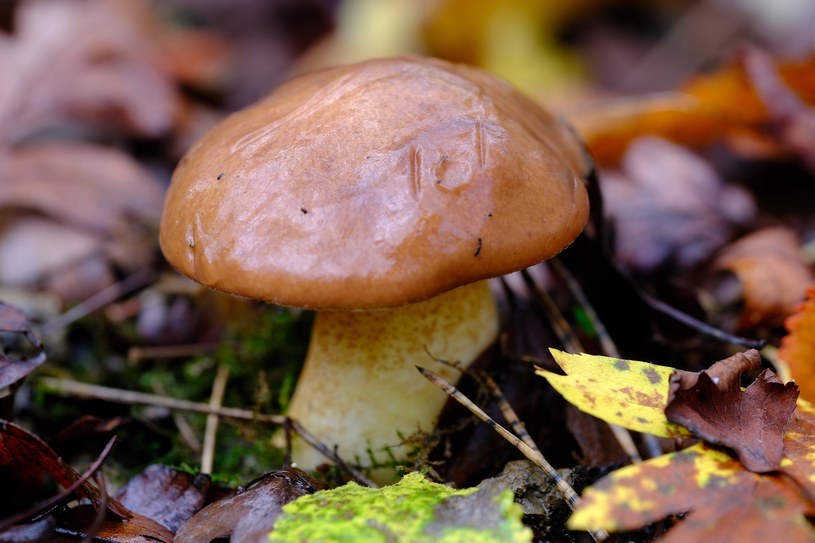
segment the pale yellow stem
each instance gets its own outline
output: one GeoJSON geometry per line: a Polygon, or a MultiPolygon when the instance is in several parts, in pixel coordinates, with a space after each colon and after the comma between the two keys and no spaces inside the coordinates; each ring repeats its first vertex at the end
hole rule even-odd
{"type": "MultiPolygon", "coordinates": [[[[425,301],[396,308],[378,310],[321,312],[316,315],[308,355],[289,410],[289,415],[329,446],[337,445],[338,456],[349,462],[370,465],[369,450],[381,461],[387,460],[386,447],[398,458],[403,458],[406,451],[398,436],[431,431],[446,400],[446,395],[416,372],[417,365],[431,369],[450,382],[456,382],[462,372],[434,359],[456,363],[462,369],[468,367],[497,337],[499,323],[495,305],[486,280],[456,289],[425,301]]],[[[300,468],[310,469],[327,460],[319,453],[298,439],[293,446],[293,459],[300,468]]],[[[380,472],[372,477],[385,482],[392,474],[380,472]]]]}

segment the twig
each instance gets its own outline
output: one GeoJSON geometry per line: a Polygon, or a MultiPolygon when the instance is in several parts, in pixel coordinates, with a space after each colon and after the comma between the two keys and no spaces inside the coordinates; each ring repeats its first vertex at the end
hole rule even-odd
{"type": "MultiPolygon", "coordinates": [[[[553,480],[571,509],[575,510],[581,503],[581,498],[548,462],[540,452],[510,432],[494,420],[455,387],[430,370],[416,366],[421,374],[474,414],[515,447],[527,458],[549,475],[553,480]]],[[[589,532],[596,541],[601,541],[608,537],[608,533],[603,530],[593,530],[589,532]]]]}
{"type": "MultiPolygon", "coordinates": [[[[546,312],[547,316],[562,344],[571,352],[585,352],[582,344],[561,312],[557,305],[546,290],[541,288],[525,268],[521,273],[523,279],[532,296],[533,300],[541,305],[546,312]]],[[[642,462],[642,458],[630,433],[626,428],[611,423],[607,423],[615,438],[632,463],[642,462]]]]}
{"type": "Polygon", "coordinates": [[[364,474],[351,465],[347,463],[333,450],[304,428],[300,423],[293,419],[289,419],[292,429],[305,441],[335,463],[341,469],[345,471],[350,475],[358,482],[366,486],[373,488],[378,488],[378,485],[365,476],[364,474]]]}
{"type": "MultiPolygon", "coordinates": [[[[509,403],[501,390],[491,376],[484,372],[479,372],[478,377],[487,387],[498,402],[498,406],[502,414],[520,439],[536,452],[542,454],[539,448],[529,434],[524,423],[520,419],[515,411],[509,403]]],[[[558,473],[555,470],[555,477],[560,477],[558,473]]]]}
{"type": "Polygon", "coordinates": [[[752,349],[756,349],[760,350],[765,345],[766,341],[762,340],[755,340],[734,335],[717,328],[675,308],[664,302],[652,296],[637,286],[636,290],[643,301],[652,309],[662,313],[687,326],[702,333],[718,339],[722,341],[752,349]]]}
{"type": "Polygon", "coordinates": [[[141,269],[126,277],[120,281],[103,289],[61,314],[43,324],[42,329],[46,332],[62,329],[68,325],[109,304],[121,297],[149,283],[153,278],[153,272],[148,269],[141,269]]]}
{"type": "MultiPolygon", "coordinates": [[[[207,474],[212,472],[214,461],[214,453],[219,423],[219,417],[217,413],[211,412],[207,416],[202,450],[201,463],[201,472],[207,474]]],[[[222,405],[229,374],[229,368],[226,364],[222,363],[217,366],[216,374],[213,384],[209,402],[209,407],[214,410],[218,410],[222,405]]]]}
{"type": "Polygon", "coordinates": [[[213,343],[196,343],[192,344],[172,345],[149,347],[131,347],[128,351],[127,355],[128,361],[136,364],[145,360],[161,358],[184,358],[211,353],[218,346],[213,343]]]}
{"type": "Polygon", "coordinates": [[[272,415],[256,413],[238,408],[224,407],[213,408],[206,404],[199,403],[146,393],[100,386],[65,379],[46,377],[40,377],[36,380],[53,391],[60,394],[98,399],[118,403],[143,405],[161,407],[173,410],[177,410],[208,414],[213,414],[234,419],[245,420],[274,425],[284,425],[287,417],[280,415],[272,415]]]}
{"type": "MultiPolygon", "coordinates": [[[[580,285],[566,266],[558,258],[550,259],[547,263],[552,269],[565,283],[573,296],[591,322],[600,343],[600,347],[605,355],[609,357],[620,358],[621,354],[602,321],[580,285]]],[[[643,444],[652,458],[663,454],[657,437],[650,434],[641,434],[643,444]]],[[[637,450],[629,431],[621,432],[617,425],[609,425],[619,443],[622,440],[626,442],[629,450],[637,450]]]]}
{"type": "Polygon", "coordinates": [[[70,485],[55,495],[39,503],[27,510],[7,518],[0,520],[0,533],[2,533],[18,523],[32,518],[43,512],[47,511],[64,500],[78,489],[100,468],[114,446],[118,442],[118,438],[114,436],[109,440],[97,459],[89,466],[87,470],[70,485]]]}
{"type": "Polygon", "coordinates": [[[104,477],[101,471],[98,471],[93,474],[93,478],[100,492],[100,499],[95,516],[92,523],[85,531],[86,534],[83,543],[92,543],[104,523],[107,511],[106,511],[109,499],[105,482],[104,477]]]}
{"type": "Polygon", "coordinates": [[[579,283],[574,277],[567,267],[558,258],[554,258],[547,261],[547,265],[562,279],[569,289],[576,301],[584,311],[591,322],[603,351],[606,356],[617,357],[621,356],[617,347],[579,283]]]}

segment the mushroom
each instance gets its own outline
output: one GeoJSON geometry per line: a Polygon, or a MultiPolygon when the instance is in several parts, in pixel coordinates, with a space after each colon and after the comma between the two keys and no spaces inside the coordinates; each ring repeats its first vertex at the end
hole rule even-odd
{"type": "MultiPolygon", "coordinates": [[[[225,119],[194,145],[175,170],[166,198],[159,235],[165,257],[183,274],[212,288],[271,303],[317,310],[308,353],[288,414],[347,460],[371,466],[372,456],[384,461],[386,446],[398,459],[406,453],[400,437],[430,430],[446,399],[444,394],[422,378],[414,365],[426,366],[452,382],[496,338],[500,322],[487,280],[540,262],[563,250],[582,230],[588,217],[588,199],[583,180],[591,167],[580,143],[563,123],[501,80],[475,68],[422,57],[373,60],[309,73],[287,82],[262,101],[225,119]]],[[[325,459],[303,443],[294,442],[293,458],[301,468],[311,469],[325,459]]]]}

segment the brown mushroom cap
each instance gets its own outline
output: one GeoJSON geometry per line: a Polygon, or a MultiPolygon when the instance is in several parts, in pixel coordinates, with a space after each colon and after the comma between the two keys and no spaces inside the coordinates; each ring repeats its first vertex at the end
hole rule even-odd
{"type": "Polygon", "coordinates": [[[567,246],[583,229],[588,216],[588,199],[583,182],[588,166],[581,145],[560,121],[502,81],[479,70],[434,59],[412,57],[369,61],[307,74],[284,84],[258,104],[230,116],[201,139],[180,162],[167,193],[159,240],[166,258],[185,275],[210,287],[269,302],[301,307],[336,309],[387,307],[423,300],[460,285],[511,272],[549,258],[567,246]]]}

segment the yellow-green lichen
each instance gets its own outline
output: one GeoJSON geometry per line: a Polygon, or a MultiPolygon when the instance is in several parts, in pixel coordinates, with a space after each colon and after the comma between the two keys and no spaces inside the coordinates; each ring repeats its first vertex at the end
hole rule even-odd
{"type": "Polygon", "coordinates": [[[411,473],[403,478],[398,484],[377,489],[364,488],[352,482],[339,488],[302,497],[286,505],[270,536],[270,541],[280,543],[311,541],[334,542],[431,542],[454,543],[529,542],[532,536],[532,532],[521,524],[521,508],[514,503],[512,491],[488,488],[456,490],[447,486],[428,481],[419,473],[411,473]]]}

